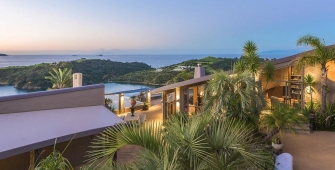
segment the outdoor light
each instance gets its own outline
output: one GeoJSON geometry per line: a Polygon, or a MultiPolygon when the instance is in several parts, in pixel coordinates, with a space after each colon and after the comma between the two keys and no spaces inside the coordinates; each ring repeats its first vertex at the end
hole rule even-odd
{"type": "Polygon", "coordinates": [[[307,92],[305,93],[311,94],[311,86],[307,86],[305,90],[307,92]]]}

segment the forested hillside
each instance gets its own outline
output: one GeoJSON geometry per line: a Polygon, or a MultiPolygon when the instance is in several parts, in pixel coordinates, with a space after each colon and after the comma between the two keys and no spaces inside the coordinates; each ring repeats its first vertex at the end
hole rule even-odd
{"type": "Polygon", "coordinates": [[[194,78],[193,77],[194,68],[175,69],[175,68],[179,68],[182,66],[191,66],[196,67],[199,63],[205,68],[206,74],[210,74],[212,70],[222,69],[223,70],[228,70],[232,69],[232,65],[239,59],[237,58],[218,58],[210,56],[202,59],[196,59],[184,61],[180,63],[168,66],[161,68],[163,70],[150,70],[140,71],[134,72],[120,76],[111,78],[112,81],[123,82],[141,83],[148,84],[153,84],[162,85],[169,84],[186,80],[194,78]]]}
{"type": "Polygon", "coordinates": [[[14,86],[19,89],[43,89],[53,86],[49,81],[45,79],[45,76],[49,75],[48,72],[55,68],[65,68],[72,69],[74,74],[75,72],[83,73],[83,84],[85,85],[106,82],[111,78],[121,76],[125,74],[138,71],[149,70],[153,70],[149,65],[142,63],[136,62],[128,63],[116,62],[108,60],[92,59],[80,59],[75,61],[52,63],[45,63],[28,66],[16,66],[12,67],[0,68],[0,84],[9,84],[14,86]]]}

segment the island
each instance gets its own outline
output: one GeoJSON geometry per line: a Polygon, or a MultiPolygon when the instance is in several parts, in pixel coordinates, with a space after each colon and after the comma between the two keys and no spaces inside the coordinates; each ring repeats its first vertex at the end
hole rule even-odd
{"type": "Polygon", "coordinates": [[[111,77],[110,80],[114,82],[119,82],[138,83],[152,85],[165,85],[183,81],[193,78],[194,71],[194,67],[200,64],[205,67],[205,71],[207,75],[212,74],[212,71],[221,69],[226,71],[228,70],[232,70],[234,64],[239,58],[222,58],[209,56],[201,59],[195,59],[184,61],[180,63],[160,68],[153,70],[144,70],[132,72],[123,75],[111,77]]]}
{"type": "Polygon", "coordinates": [[[92,59],[81,58],[77,60],[64,62],[52,63],[44,63],[27,66],[13,66],[2,68],[0,68],[0,84],[5,85],[12,85],[18,89],[45,89],[52,86],[51,82],[45,78],[53,68],[65,68],[72,69],[73,73],[78,72],[83,74],[83,85],[110,82],[122,82],[153,85],[163,85],[175,83],[193,78],[194,67],[200,64],[204,67],[207,75],[212,73],[212,71],[221,69],[224,70],[231,70],[234,64],[239,58],[221,58],[208,56],[202,59],[195,59],[184,61],[180,63],[167,66],[157,69],[153,68],[147,64],[140,62],[133,62],[127,63],[111,61],[112,60],[92,59]]]}
{"type": "Polygon", "coordinates": [[[133,72],[148,70],[155,70],[150,66],[141,62],[133,62],[127,63],[111,61],[112,60],[91,59],[87,59],[83,58],[77,60],[64,62],[64,61],[59,62],[55,63],[45,63],[37,64],[29,66],[12,66],[8,67],[0,68],[0,84],[5,85],[12,85],[18,89],[46,89],[52,86],[51,82],[45,78],[53,68],[65,68],[72,69],[73,74],[78,72],[83,74],[83,85],[87,85],[100,83],[109,82],[112,77],[116,77],[124,75],[133,72]]]}
{"type": "Polygon", "coordinates": [[[8,55],[0,53],[0,56],[8,56],[8,55]]]}

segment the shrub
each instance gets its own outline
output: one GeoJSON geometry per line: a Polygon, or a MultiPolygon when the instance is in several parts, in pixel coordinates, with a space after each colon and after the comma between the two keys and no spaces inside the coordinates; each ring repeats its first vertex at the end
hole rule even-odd
{"type": "Polygon", "coordinates": [[[325,114],[317,114],[316,119],[316,123],[315,121],[316,127],[316,129],[322,131],[335,131],[335,101],[331,103],[329,103],[327,104],[325,114]]]}

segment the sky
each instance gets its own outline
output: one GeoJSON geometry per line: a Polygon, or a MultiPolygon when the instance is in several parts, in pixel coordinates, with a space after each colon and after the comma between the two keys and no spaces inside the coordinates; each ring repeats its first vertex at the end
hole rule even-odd
{"type": "Polygon", "coordinates": [[[171,54],[187,53],[192,54],[222,54],[241,53],[243,45],[247,40],[253,40],[258,46],[260,51],[279,50],[302,51],[308,48],[296,46],[296,42],[299,37],[309,34],[317,36],[324,40],[327,45],[335,44],[335,0],[279,0],[275,1],[253,0],[239,0],[231,1],[213,0],[209,1],[201,0],[168,0],[164,1],[150,0],[70,0],[0,0],[0,53],[19,54],[91,54],[95,53],[112,54],[141,53],[154,54],[158,53],[171,54]]]}

